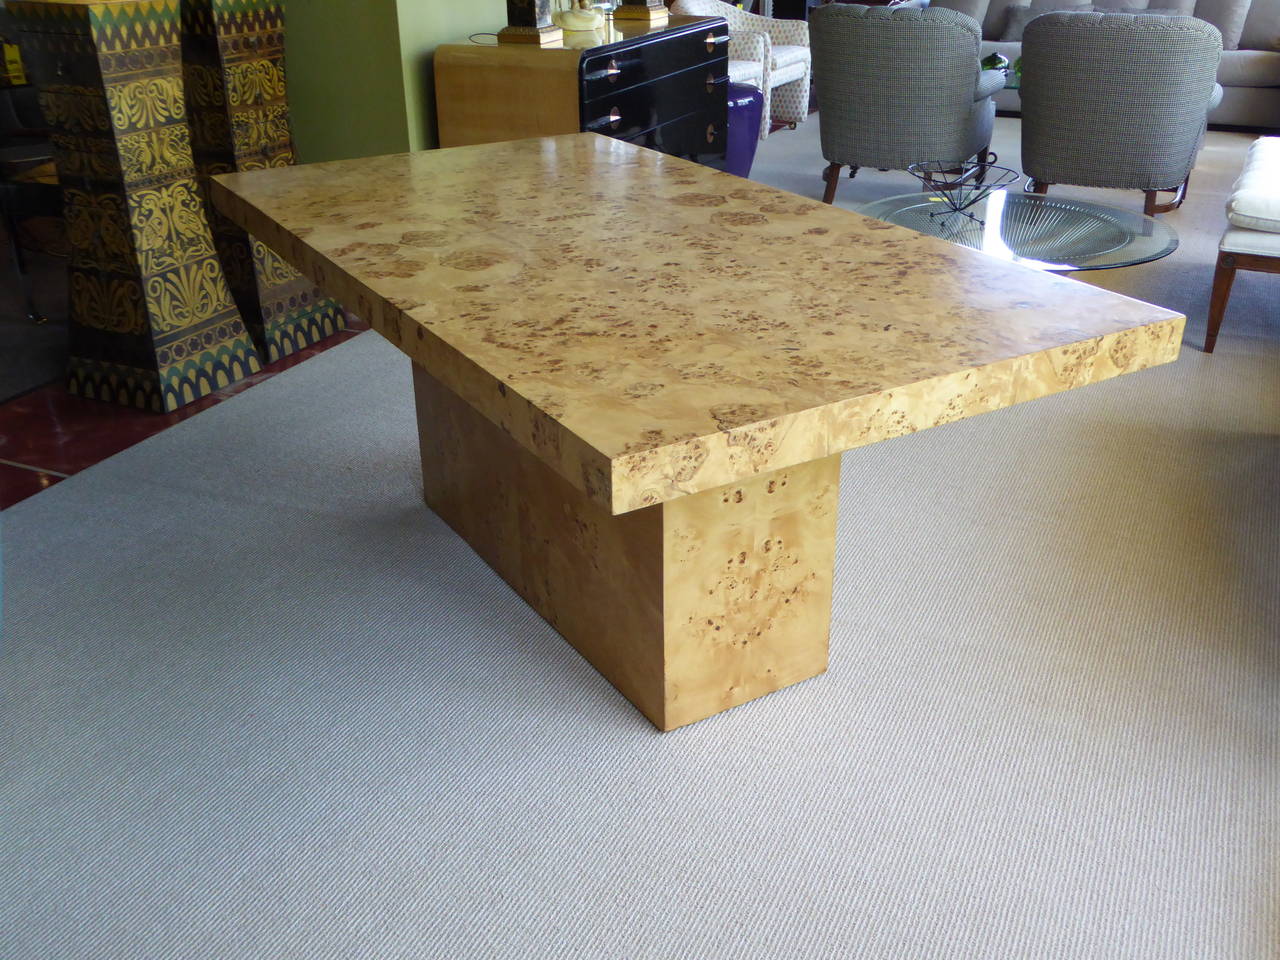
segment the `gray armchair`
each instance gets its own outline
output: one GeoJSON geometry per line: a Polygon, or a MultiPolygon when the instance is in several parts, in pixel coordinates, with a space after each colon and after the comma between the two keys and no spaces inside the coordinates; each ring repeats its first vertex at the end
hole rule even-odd
{"type": "Polygon", "coordinates": [[[945,8],[889,8],[833,3],[811,11],[810,30],[822,152],[829,164],[823,175],[826,182],[825,203],[833,202],[842,167],[849,165],[851,178],[861,166],[900,170],[920,161],[953,161],[959,164],[975,156],[987,158],[995,111],[992,95],[1004,86],[1004,74],[979,69],[980,26],[973,18],[945,8]]]}
{"type": "Polygon", "coordinates": [[[1022,163],[1034,191],[1043,194],[1052,183],[1145,191],[1147,215],[1166,212],[1180,206],[1205,130],[1207,112],[1222,95],[1214,80],[1223,47],[1218,29],[1193,17],[1094,13],[1049,13],[1033,19],[1025,29],[1022,52],[1022,163]],[[1160,191],[1174,191],[1172,201],[1160,203],[1160,191]]]}

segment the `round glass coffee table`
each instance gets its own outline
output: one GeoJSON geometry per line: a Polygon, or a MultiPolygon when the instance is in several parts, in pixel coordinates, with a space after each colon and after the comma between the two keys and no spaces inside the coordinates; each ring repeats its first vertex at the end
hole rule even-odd
{"type": "Polygon", "coordinates": [[[1177,234],[1167,224],[1141,213],[1078,200],[999,189],[963,212],[954,212],[940,197],[922,192],[883,199],[858,208],[862,214],[1047,271],[1072,271],[1121,267],[1157,260],[1172,253],[1178,246],[1177,234]]]}

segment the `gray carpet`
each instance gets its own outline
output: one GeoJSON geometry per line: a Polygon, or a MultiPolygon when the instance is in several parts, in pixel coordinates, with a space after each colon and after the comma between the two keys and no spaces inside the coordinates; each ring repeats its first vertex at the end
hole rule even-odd
{"type": "Polygon", "coordinates": [[[831,669],[827,675],[671,734],[659,735],[422,505],[407,361],[372,332],[316,357],[0,514],[6,596],[0,699],[0,958],[73,958],[653,958],[1102,958],[1262,960],[1280,951],[1280,544],[1279,335],[1259,320],[1225,332],[1213,358],[1188,348],[1178,364],[856,451],[845,458],[831,669]]]}

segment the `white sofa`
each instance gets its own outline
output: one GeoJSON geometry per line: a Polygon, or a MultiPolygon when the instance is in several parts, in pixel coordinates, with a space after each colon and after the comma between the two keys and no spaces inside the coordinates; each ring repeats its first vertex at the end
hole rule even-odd
{"type": "MultiPolygon", "coordinates": [[[[1222,99],[1209,115],[1210,124],[1280,129],[1280,0],[1251,0],[1241,29],[1239,0],[1196,0],[1190,13],[1217,26],[1224,33],[1224,51],[1216,79],[1223,89],[1222,99]],[[1239,32],[1239,49],[1230,49],[1233,32],[1239,32]]],[[[1000,40],[1008,21],[1007,7],[1018,0],[992,0],[984,7],[981,0],[933,0],[933,6],[944,6],[974,15],[978,14],[983,27],[982,56],[998,51],[1013,61],[1021,54],[1021,42],[1000,40]]],[[[1183,0],[1094,0],[1095,10],[1126,8],[1129,13],[1135,7],[1167,8],[1181,6],[1185,10],[1190,4],[1183,0]]],[[[996,95],[997,108],[1002,111],[1019,111],[1020,101],[1016,90],[1005,90],[996,95]]],[[[1033,6],[1046,11],[1070,5],[1049,0],[1034,0],[1033,6]]]]}

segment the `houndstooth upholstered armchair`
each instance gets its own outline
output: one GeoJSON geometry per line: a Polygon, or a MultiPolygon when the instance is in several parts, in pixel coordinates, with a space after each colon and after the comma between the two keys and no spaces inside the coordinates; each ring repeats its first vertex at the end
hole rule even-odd
{"type": "Polygon", "coordinates": [[[1214,83],[1223,45],[1218,29],[1192,17],[1103,13],[1049,13],[1033,19],[1025,29],[1022,51],[1022,164],[1035,192],[1043,193],[1054,183],[1145,191],[1147,215],[1166,212],[1180,205],[1205,131],[1207,111],[1221,98],[1221,87],[1214,83]],[[1159,203],[1158,191],[1175,191],[1172,202],[1159,203]]]}
{"type": "Polygon", "coordinates": [[[849,165],[851,178],[861,166],[901,170],[913,163],[930,160],[963,162],[977,155],[980,160],[987,158],[995,111],[992,95],[1004,86],[1004,73],[981,70],[979,61],[980,26],[973,18],[946,8],[894,8],[833,4],[813,9],[810,20],[822,153],[827,162],[824,202],[833,203],[842,166],[849,165]]]}
{"type": "Polygon", "coordinates": [[[771,122],[796,125],[808,116],[811,67],[808,26],[804,21],[775,19],[746,12],[720,0],[677,0],[670,8],[672,13],[685,16],[722,17],[728,21],[730,38],[729,43],[730,79],[735,82],[753,83],[761,88],[764,98],[760,137],[767,138],[771,122]]]}

